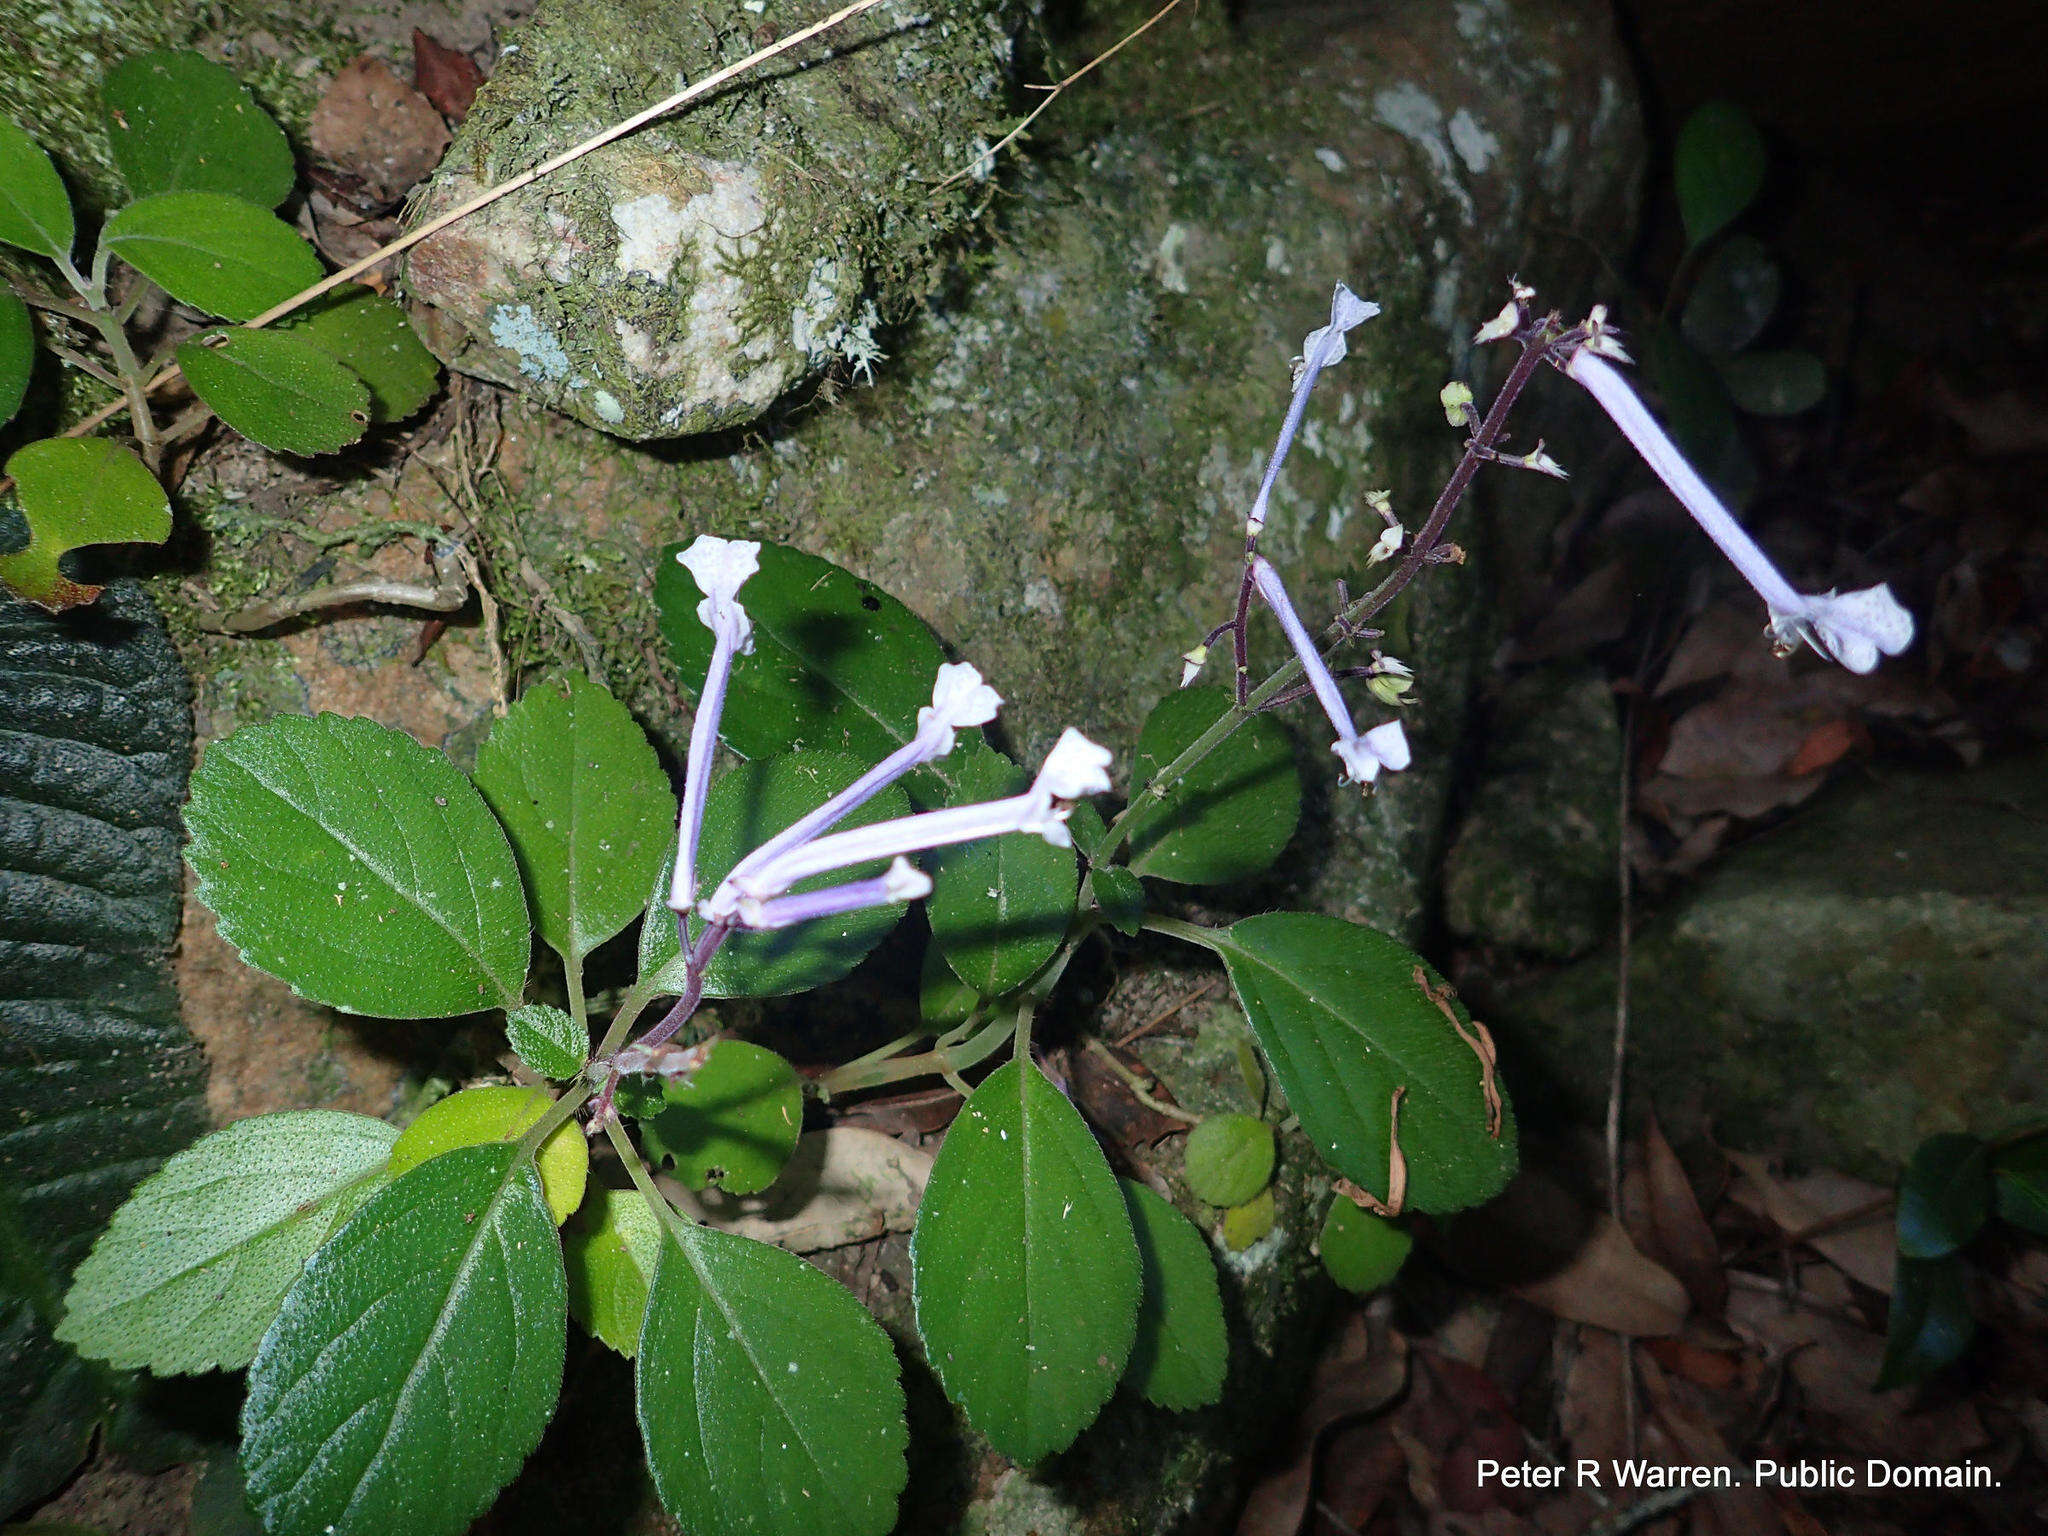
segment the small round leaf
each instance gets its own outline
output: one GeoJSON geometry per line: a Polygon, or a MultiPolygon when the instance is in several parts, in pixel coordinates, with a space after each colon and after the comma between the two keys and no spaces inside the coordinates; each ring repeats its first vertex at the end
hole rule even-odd
{"type": "Polygon", "coordinates": [[[525,1064],[541,1077],[557,1081],[572,1078],[582,1071],[589,1049],[588,1033],[569,1014],[545,1004],[528,1004],[508,1014],[507,1033],[511,1046],[525,1064]]]}
{"type": "Polygon", "coordinates": [[[316,253],[292,228],[263,207],[223,192],[175,191],[146,196],[115,213],[101,235],[103,246],[179,301],[230,321],[246,321],[319,282],[325,272],[316,253]]]}
{"type": "Polygon", "coordinates": [[[1714,356],[1729,356],[1751,345],[1767,326],[1779,305],[1783,284],[1782,270],[1763,242],[1754,236],[1738,233],[1718,245],[1702,269],[1681,315],[1680,328],[1686,340],[1699,351],[1714,356]]]}
{"type": "Polygon", "coordinates": [[[1195,1126],[1188,1136],[1185,1149],[1185,1175],[1190,1190],[1207,1204],[1227,1208],[1248,1202],[1270,1183],[1277,1153],[1272,1129],[1262,1121],[1245,1114],[1229,1113],[1210,1117],[1195,1126]]]}
{"type": "Polygon", "coordinates": [[[1827,397],[1827,368],[1814,353],[1797,350],[1748,352],[1718,360],[1718,369],[1736,407],[1751,414],[1773,417],[1794,416],[1818,406],[1827,397]]]}
{"type": "Polygon", "coordinates": [[[803,1118],[801,1081],[789,1062],[774,1052],[745,1041],[720,1040],[688,1081],[663,1083],[661,1112],[640,1120],[641,1135],[650,1159],[668,1162],[685,1185],[698,1191],[713,1183],[732,1195],[755,1194],[771,1185],[795,1149],[803,1118]]]}
{"type": "Polygon", "coordinates": [[[177,347],[177,360],[195,394],[234,430],[272,451],[308,455],[336,452],[360,439],[370,422],[368,387],[353,372],[301,336],[273,331],[238,329],[207,334],[177,347]]]}
{"type": "MultiPolygon", "coordinates": [[[[556,1100],[546,1089],[513,1086],[486,1086],[463,1090],[431,1105],[403,1131],[390,1150],[390,1171],[393,1177],[459,1148],[515,1140],[545,1115],[556,1100]]],[[[536,1156],[546,1201],[558,1227],[582,1202],[589,1162],[587,1141],[572,1117],[550,1134],[536,1156]]]]}
{"type": "Polygon", "coordinates": [[[1749,206],[1763,186],[1768,164],[1768,149],[1763,136],[1747,113],[1732,102],[1715,100],[1695,110],[1681,129],[1674,150],[1674,183],[1689,244],[1696,247],[1728,225],[1749,206]]]}
{"type": "Polygon", "coordinates": [[[1138,874],[1193,884],[1224,884],[1255,874],[1273,863],[1292,837],[1301,807],[1300,781],[1289,739],[1275,720],[1262,714],[1249,719],[1158,800],[1144,791],[1153,778],[1232,707],[1228,689],[1201,686],[1167,694],[1153,710],[1141,731],[1131,788],[1138,807],[1129,824],[1130,868],[1138,874]]]}
{"type": "Polygon", "coordinates": [[[16,482],[16,494],[32,537],[27,547],[0,557],[0,580],[20,596],[54,612],[95,600],[103,588],[68,578],[59,570],[59,558],[74,548],[109,543],[160,543],[171,533],[171,508],[161,485],[132,453],[110,440],[98,438],[57,438],[30,443],[9,457],[4,470],[16,482]]]}
{"type": "Polygon", "coordinates": [[[1241,1253],[1270,1234],[1277,1220],[1277,1206],[1273,1191],[1269,1186],[1244,1204],[1225,1210],[1221,1224],[1221,1236],[1229,1251],[1241,1253]]]}
{"type": "Polygon", "coordinates": [[[1364,1295],[1392,1282],[1413,1247],[1413,1237],[1406,1227],[1366,1210],[1342,1195],[1334,1198],[1317,1243],[1324,1268],[1341,1288],[1364,1295]]]}
{"type": "Polygon", "coordinates": [[[174,190],[200,190],[230,194],[267,209],[285,201],[296,181],[294,158],[284,134],[230,70],[194,52],[166,50],[135,55],[123,61],[107,77],[102,88],[111,152],[132,194],[138,197],[174,190]]]}

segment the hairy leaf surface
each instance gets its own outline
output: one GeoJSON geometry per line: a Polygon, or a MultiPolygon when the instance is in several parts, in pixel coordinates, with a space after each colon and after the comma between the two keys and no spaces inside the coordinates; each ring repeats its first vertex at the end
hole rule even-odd
{"type": "Polygon", "coordinates": [[[84,605],[96,599],[104,588],[63,575],[59,559],[77,547],[128,542],[159,543],[169,535],[172,521],[169,501],[160,483],[131,451],[104,438],[50,438],[28,444],[9,457],[4,470],[11,477],[32,537],[27,547],[0,557],[0,580],[15,592],[51,612],[84,605]]]}
{"type": "Polygon", "coordinates": [[[55,259],[68,258],[75,235],[74,217],[67,192],[52,160],[36,141],[8,117],[0,116],[0,242],[55,259]]]}
{"type": "Polygon", "coordinates": [[[267,209],[288,198],[297,178],[292,152],[281,129],[231,71],[195,52],[164,50],[129,56],[109,73],[102,88],[109,148],[131,192],[138,197],[172,190],[201,190],[230,194],[267,209]]]}
{"type": "Polygon", "coordinates": [[[266,208],[222,192],[188,190],[157,193],[130,204],[109,218],[102,235],[102,246],[180,301],[227,320],[246,321],[319,281],[325,272],[312,247],[266,208]]]}
{"type": "Polygon", "coordinates": [[[234,329],[206,333],[177,347],[177,361],[193,391],[226,425],[264,447],[280,452],[304,455],[333,453],[360,439],[371,421],[369,389],[354,372],[304,337],[281,331],[234,329]]]}
{"type": "MultiPolygon", "coordinates": [[[[1184,883],[1221,884],[1245,878],[1270,866],[1291,839],[1301,808],[1300,779],[1289,738],[1273,718],[1259,714],[1241,726],[1173,786],[1163,799],[1143,796],[1129,826],[1130,867],[1136,873],[1184,883]]],[[[1140,735],[1131,784],[1133,796],[1229,710],[1231,693],[1223,687],[1194,687],[1167,694],[1148,717],[1140,735]]]]}
{"type": "Polygon", "coordinates": [[[1143,1285],[1136,1338],[1125,1380],[1147,1400],[1167,1409],[1186,1410],[1216,1402],[1221,1396],[1228,1359],[1228,1340],[1215,1266],[1201,1233],[1172,1205],[1144,1185],[1120,1179],[1141,1256],[1143,1285]]]}

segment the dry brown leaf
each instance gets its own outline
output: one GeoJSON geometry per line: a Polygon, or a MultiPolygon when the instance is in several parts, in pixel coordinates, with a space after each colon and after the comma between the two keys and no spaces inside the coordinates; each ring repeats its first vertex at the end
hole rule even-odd
{"type": "Polygon", "coordinates": [[[1558,1402],[1559,1430],[1574,1459],[1591,1459],[1601,1463],[1630,1457],[1627,1435],[1629,1385],[1621,1340],[1609,1331],[1581,1327],[1576,1334],[1577,1344],[1558,1402]]]}
{"type": "Polygon", "coordinates": [[[1544,609],[1540,618],[1512,645],[1512,659],[1519,665],[1581,653],[1621,637],[1627,630],[1632,614],[1632,588],[1626,563],[1618,558],[1598,568],[1544,609]]]}
{"type": "Polygon", "coordinates": [[[933,1160],[930,1154],[873,1130],[842,1125],[800,1136],[794,1155],[774,1184],[759,1196],[731,1197],[714,1190],[694,1192],[667,1185],[684,1214],[729,1231],[801,1253],[819,1251],[911,1229],[933,1160]]]}
{"type": "MultiPolygon", "coordinates": [[[[1846,1213],[1874,1205],[1888,1193],[1882,1187],[1834,1173],[1820,1172],[1790,1183],[1777,1177],[1763,1156],[1731,1151],[1727,1155],[1741,1173],[1731,1197],[1746,1209],[1765,1217],[1789,1236],[1806,1232],[1846,1213]]],[[[1894,1219],[1889,1209],[1876,1209],[1849,1224],[1820,1232],[1803,1241],[1861,1284],[1891,1295],[1896,1254],[1894,1219]]]]}
{"type": "Polygon", "coordinates": [[[1801,744],[1786,767],[1786,774],[1796,777],[1820,772],[1831,766],[1868,739],[1855,719],[1844,717],[1826,721],[1815,727],[1801,744]]]}
{"type": "Polygon", "coordinates": [[[1774,655],[1766,636],[1763,616],[1751,607],[1739,608],[1729,603],[1715,603],[1693,619],[1674,650],[1653,692],[1659,697],[1702,682],[1732,674],[1740,678],[1768,678],[1785,676],[1786,663],[1774,655]]]}
{"type": "Polygon", "coordinates": [[[482,70],[469,55],[448,47],[416,27],[413,31],[415,86],[426,99],[450,121],[459,124],[464,120],[484,79],[482,70]]]}
{"type": "Polygon", "coordinates": [[[1646,811],[1666,821],[1724,814],[1751,820],[1802,803],[1820,788],[1825,778],[1819,774],[1797,778],[1785,775],[1688,779],[1659,774],[1647,778],[1638,790],[1638,801],[1646,811]]]}
{"type": "Polygon", "coordinates": [[[1719,1250],[1685,1169],[1670,1146],[1653,1114],[1648,1118],[1642,1138],[1643,1166],[1648,1211],[1655,1241],[1649,1251],[1680,1279],[1697,1310],[1710,1317],[1719,1317],[1726,1307],[1727,1281],[1719,1250]]]}
{"type": "Polygon", "coordinates": [[[1720,1392],[1732,1387],[1742,1378],[1742,1365],[1736,1356],[1726,1350],[1706,1348],[1682,1337],[1666,1337],[1645,1340],[1641,1347],[1670,1373],[1701,1386],[1720,1392]]]}
{"type": "MultiPolygon", "coordinates": [[[[1718,1430],[1667,1381],[1655,1361],[1641,1356],[1637,1361],[1637,1377],[1642,1386],[1647,1406],[1680,1451],[1676,1463],[1697,1466],[1737,1466],[1718,1430]]],[[[1723,1530],[1747,1536],[1773,1536],[1784,1529],[1774,1506],[1761,1490],[1751,1485],[1710,1490],[1703,1496],[1723,1530]]]]}
{"type": "Polygon", "coordinates": [[[1317,1445],[1326,1430],[1338,1421],[1383,1408],[1397,1397],[1408,1380],[1409,1347],[1405,1337],[1361,1308],[1348,1315],[1315,1367],[1307,1400],[1290,1441],[1284,1466],[1255,1484],[1239,1518],[1236,1536],[1297,1536],[1307,1513],[1313,1483],[1317,1445]]]}
{"type": "Polygon", "coordinates": [[[374,204],[388,206],[434,169],[451,140],[448,128],[428,100],[376,58],[365,54],[344,68],[331,83],[314,110],[307,134],[313,150],[342,170],[362,180],[374,204]]]}
{"type": "Polygon", "coordinates": [[[1643,1255],[1611,1215],[1598,1214],[1586,1239],[1565,1267],[1553,1274],[1515,1288],[1516,1294],[1562,1318],[1635,1337],[1672,1334],[1682,1326],[1690,1306],[1685,1288],[1671,1272],[1643,1255]]]}
{"type": "Polygon", "coordinates": [[[1748,683],[1734,685],[1677,717],[1657,768],[1660,774],[1690,779],[1764,777],[1783,773],[1813,730],[1841,712],[1831,700],[1809,699],[1802,690],[1748,683]]]}

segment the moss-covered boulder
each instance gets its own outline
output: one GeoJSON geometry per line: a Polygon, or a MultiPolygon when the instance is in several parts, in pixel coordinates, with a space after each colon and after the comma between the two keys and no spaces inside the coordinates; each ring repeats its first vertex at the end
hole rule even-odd
{"type": "MultiPolygon", "coordinates": [[[[1889,771],[1837,787],[1784,827],[1739,848],[1707,874],[1689,897],[1638,936],[1632,951],[1630,1060],[1635,1099],[1681,1131],[1711,1130],[1725,1144],[1774,1152],[1888,1181],[1925,1135],[1966,1129],[1989,1136],[2048,1115],[2048,761],[2037,755],[1966,773],[1889,771]]],[[[1491,1017],[1504,1044],[1558,1079],[1568,1104],[1591,1112],[1604,1098],[1615,984],[1612,958],[1594,958],[1495,1002],[1491,1017]]]]}
{"type": "MultiPolygon", "coordinates": [[[[524,389],[582,421],[636,441],[680,436],[748,424],[792,385],[836,359],[865,374],[882,356],[877,329],[930,292],[943,272],[941,245],[986,199],[988,148],[1008,107],[1011,49],[1021,9],[1010,0],[963,0],[927,12],[890,0],[813,45],[490,206],[413,249],[404,272],[430,342],[454,368],[524,389]]],[[[422,223],[599,132],[631,113],[829,13],[823,0],[543,0],[532,19],[507,35],[499,63],[411,217],[422,223]]]]}

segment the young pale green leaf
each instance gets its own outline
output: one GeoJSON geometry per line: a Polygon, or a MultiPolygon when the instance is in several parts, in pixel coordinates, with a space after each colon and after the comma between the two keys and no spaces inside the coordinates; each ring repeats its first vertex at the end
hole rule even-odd
{"type": "Polygon", "coordinates": [[[1405,946],[1371,929],[1319,914],[1275,913],[1244,919],[1219,935],[1216,947],[1289,1104],[1327,1162],[1343,1175],[1386,1199],[1388,1187],[1391,1111],[1394,1091],[1403,1090],[1397,1124],[1406,1165],[1408,1206],[1436,1214],[1479,1204],[1504,1188],[1517,1166],[1515,1121],[1500,1086],[1499,1126],[1490,1129],[1483,1054],[1491,1049],[1433,970],[1405,946]],[[1444,998],[1471,1039],[1463,1039],[1431,994],[1444,998]]]}
{"type": "Polygon", "coordinates": [[[441,754],[369,719],[280,716],[212,743],[194,774],[186,818],[199,897],[218,915],[220,932],[253,965],[286,981],[302,996],[343,1010],[389,1018],[441,1017],[518,1004],[530,957],[530,931],[519,874],[504,833],[476,790],[441,754]]]}
{"type": "Polygon", "coordinates": [[[1012,1461],[1029,1464],[1064,1448],[1095,1418],[1123,1372],[1135,1339],[1143,1278],[1131,1220],[1108,1162],[1078,1111],[1033,1063],[1012,1061],[997,1069],[970,1096],[952,1126],[931,1171],[911,1244],[917,1328],[945,1391],[979,1432],[1012,1461]]]}
{"type": "Polygon", "coordinates": [[[360,439],[370,424],[369,390],[360,377],[303,337],[278,331],[236,329],[206,333],[177,346],[177,361],[193,391],[226,425],[262,446],[277,452],[314,455],[336,452],[360,439]]]}
{"type": "Polygon", "coordinates": [[[1225,1245],[1231,1252],[1242,1253],[1269,1235],[1277,1222],[1277,1204],[1272,1189],[1268,1187],[1243,1204],[1225,1209],[1220,1226],[1220,1234],[1225,1245]]]}
{"type": "Polygon", "coordinates": [[[803,1119],[801,1082],[794,1068],[779,1054],[748,1042],[728,1038],[715,1044],[697,1071],[687,1081],[663,1083],[664,1108],[639,1124],[649,1158],[667,1161],[688,1188],[700,1190],[713,1183],[733,1195],[753,1194],[769,1187],[795,1150],[803,1119]]]}
{"type": "Polygon", "coordinates": [[[1674,148],[1674,183],[1688,242],[1694,248],[1718,233],[1746,209],[1762,188],[1768,165],[1768,149],[1763,136],[1747,113],[1730,101],[1713,101],[1695,110],[1681,129],[1674,148]]]}
{"type": "Polygon", "coordinates": [[[957,977],[936,942],[927,942],[923,958],[920,983],[920,1017],[926,1025],[939,1029],[949,1029],[966,1021],[981,1001],[980,994],[957,977]]]}
{"type": "Polygon", "coordinates": [[[563,1231],[569,1315],[599,1340],[630,1360],[637,1352],[649,1292],[662,1245],[661,1225],[638,1190],[597,1190],[563,1231]]]}
{"type": "Polygon", "coordinates": [[[36,349],[35,330],[27,306],[10,291],[0,291],[0,426],[12,419],[20,407],[33,372],[36,349]]]}
{"type": "Polygon", "coordinates": [[[2048,1237],[2048,1135],[2038,1133],[1999,1151],[1992,1161],[1996,1215],[2037,1236],[2048,1237]]]}
{"type": "Polygon", "coordinates": [[[290,195],[296,179],[294,157],[282,131],[230,70],[194,52],[165,50],[130,56],[108,75],[102,88],[110,150],[132,194],[138,197],[175,190],[200,190],[229,194],[268,209],[290,195]]]}
{"type": "Polygon", "coordinates": [[[1191,884],[1220,884],[1242,879],[1271,865],[1292,837],[1301,806],[1300,780],[1289,740],[1271,716],[1254,716],[1198,764],[1160,800],[1145,793],[1143,786],[1231,708],[1231,693],[1222,687],[1196,687],[1167,694],[1153,710],[1141,731],[1131,790],[1138,807],[1130,822],[1130,867],[1135,873],[1191,884]]]}
{"type": "Polygon", "coordinates": [[[1124,1380],[1150,1402],[1173,1411],[1203,1407],[1220,1400],[1228,1358],[1228,1338],[1214,1263],[1199,1230],[1168,1202],[1135,1180],[1120,1180],[1142,1261],[1142,1290],[1136,1338],[1124,1380]]]}
{"type": "Polygon", "coordinates": [[[1708,356],[1727,357],[1751,345],[1763,332],[1778,308],[1783,287],[1782,270],[1765,244],[1754,236],[1739,233],[1719,244],[1705,263],[1681,314],[1680,331],[1690,345],[1708,356]]]}
{"type": "MultiPolygon", "coordinates": [[[[867,765],[838,752],[808,751],[750,762],[717,778],[709,791],[698,860],[700,897],[713,890],[740,858],[857,780],[867,765]]],[[[850,972],[902,917],[908,907],[897,903],[765,933],[738,933],[725,941],[706,972],[705,991],[711,997],[787,995],[823,985],[850,972]]],[[[675,854],[671,846],[655,883],[640,934],[640,980],[658,992],[681,993],[684,973],[675,917],[666,905],[675,854]]],[[[840,828],[856,827],[910,813],[910,803],[898,786],[889,786],[838,824],[840,828]]],[[[873,863],[817,877],[794,887],[799,892],[880,874],[885,866],[873,863]]]]}
{"type": "Polygon", "coordinates": [[[673,849],[677,804],[646,734],[608,690],[577,673],[563,672],[534,683],[491,730],[477,757],[474,780],[512,840],[542,938],[573,966],[641,914],[648,887],[673,849]]]}
{"type": "Polygon", "coordinates": [[[1135,936],[1140,930],[1146,904],[1142,882],[1126,868],[1115,866],[1102,866],[1094,869],[1089,878],[1094,901],[1105,922],[1126,936],[1135,936]]]}
{"type": "Polygon", "coordinates": [[[1994,1193],[1988,1146],[1981,1139],[1958,1132],[1927,1137],[1916,1149],[1901,1180],[1897,1205],[1897,1247],[1902,1259],[1934,1260],[1952,1253],[1973,1239],[1991,1213],[1994,1193]]]}
{"type": "MultiPolygon", "coordinates": [[[[497,1142],[516,1142],[555,1105],[555,1096],[544,1088],[488,1084],[463,1090],[433,1103],[407,1126],[390,1149],[390,1173],[395,1177],[457,1149],[497,1142]]],[[[589,1166],[589,1147],[581,1128],[571,1119],[555,1128],[537,1150],[535,1161],[546,1202],[556,1224],[561,1226],[583,1201],[589,1166]]]]}
{"type": "Polygon", "coordinates": [[[1413,1236],[1406,1227],[1363,1209],[1347,1197],[1334,1196],[1318,1241],[1318,1251],[1325,1269],[1338,1286],[1358,1294],[1366,1294],[1392,1282],[1413,1247],[1413,1236]]]}
{"type": "Polygon", "coordinates": [[[369,389],[371,418],[379,426],[404,419],[420,408],[434,392],[439,380],[439,363],[418,338],[403,310],[394,300],[355,284],[345,284],[277,323],[276,330],[303,337],[360,377],[369,389]]]}
{"type": "Polygon", "coordinates": [[[558,1081],[573,1077],[580,1073],[589,1054],[589,1033],[568,1014],[546,1004],[529,1004],[512,1011],[507,1017],[507,1034],[510,1045],[524,1063],[542,1078],[558,1081]]]}
{"type": "Polygon", "coordinates": [[[1889,1313],[1885,1353],[1875,1385],[1879,1391],[1922,1382],[1962,1356],[1975,1336],[1976,1321],[1971,1301],[1969,1264],[1959,1255],[1953,1253],[1938,1259],[1920,1260],[1901,1256],[1897,1262],[1889,1313]]]}
{"type": "Polygon", "coordinates": [[[0,115],[0,242],[60,261],[67,260],[76,234],[69,196],[48,154],[11,119],[0,115]]]}
{"type": "MultiPolygon", "coordinates": [[[[761,546],[759,569],[739,595],[753,625],[753,653],[736,659],[721,722],[721,738],[744,758],[755,759],[800,748],[840,750],[869,765],[911,740],[919,708],[929,705],[936,671],[946,658],[931,631],[896,598],[824,559],[773,543],[761,546]]],[[[676,558],[680,545],[665,549],[656,565],[655,595],[661,627],[693,704],[707,669],[714,641],[696,613],[703,594],[676,558]]],[[[905,781],[920,805],[936,802],[943,787],[952,785],[957,755],[905,781]]],[[[979,732],[965,731],[961,741],[972,744],[979,732]]]]}
{"type": "Polygon", "coordinates": [[[74,1277],[57,1337],[91,1358],[166,1374],[242,1368],[254,1358],[258,1343],[309,1257],[380,1183],[397,1132],[385,1122],[361,1115],[312,1110],[267,1115],[234,1123],[173,1157],[123,1204],[74,1277]]]}
{"type": "MultiPolygon", "coordinates": [[[[982,997],[997,997],[1022,984],[1056,953],[1071,921],[1079,881],[1073,850],[1055,847],[1033,834],[1017,833],[941,850],[930,863],[934,887],[926,905],[934,940],[956,974],[982,997]]],[[[1012,796],[1029,786],[1030,775],[997,751],[970,752],[958,769],[950,803],[963,804],[1012,796]]]]}
{"type": "Polygon", "coordinates": [[[636,1408],[657,1493],[665,1509],[693,1536],[882,1536],[895,1524],[898,1499],[907,1482],[907,1428],[897,1362],[889,1338],[849,1291],[793,1254],[747,1238],[669,1220],[638,1344],[636,1408]]]}
{"type": "Polygon", "coordinates": [[[1755,415],[1778,417],[1796,415],[1817,407],[1826,397],[1828,385],[1826,367],[1819,357],[1804,350],[1773,350],[1748,352],[1718,360],[1718,370],[1737,408],[1755,415]]]}
{"type": "Polygon", "coordinates": [[[1271,1182],[1276,1156],[1275,1138],[1269,1126],[1253,1116],[1228,1112],[1205,1119],[1195,1126],[1186,1139],[1184,1171],[1189,1190],[1200,1200],[1218,1207],[1237,1206],[1249,1202],[1271,1182]]]}
{"type": "Polygon", "coordinates": [[[245,321],[318,282],[325,273],[316,253],[292,228],[263,207],[223,192],[175,191],[146,196],[118,211],[105,225],[101,245],[179,301],[228,320],[245,321]]]}
{"type": "Polygon", "coordinates": [[[537,1444],[560,1392],[566,1337],[566,1286],[561,1250],[537,1175],[509,1144],[464,1148],[424,1163],[378,1194],[309,1262],[260,1348],[248,1379],[241,1455],[251,1499],[271,1536],[457,1536],[484,1510],[537,1444]]]}
{"type": "Polygon", "coordinates": [[[74,548],[124,542],[160,543],[171,533],[170,503],[160,484],[131,452],[103,438],[54,438],[28,444],[9,457],[4,472],[15,480],[17,496],[32,539],[24,549],[0,557],[0,581],[21,597],[53,612],[95,601],[104,588],[67,577],[59,568],[59,559],[74,548]]]}

